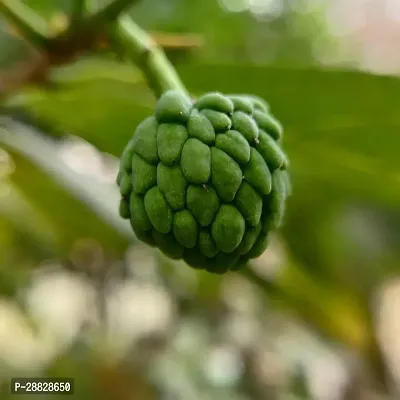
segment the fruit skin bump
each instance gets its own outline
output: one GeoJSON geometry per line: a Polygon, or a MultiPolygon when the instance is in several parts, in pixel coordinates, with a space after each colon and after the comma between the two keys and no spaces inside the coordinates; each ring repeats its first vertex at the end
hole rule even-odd
{"type": "Polygon", "coordinates": [[[238,269],[252,259],[260,256],[268,246],[268,234],[281,226],[284,215],[286,199],[290,195],[291,187],[288,171],[289,161],[281,146],[283,135],[282,126],[270,113],[268,104],[260,98],[250,95],[224,95],[218,92],[204,94],[194,102],[181,92],[171,90],[164,93],[157,102],[154,114],[139,124],[121,156],[117,183],[120,189],[121,197],[119,212],[122,218],[129,219],[137,238],[151,246],[159,248],[166,256],[177,260],[182,259],[191,267],[219,274],[238,269]]]}

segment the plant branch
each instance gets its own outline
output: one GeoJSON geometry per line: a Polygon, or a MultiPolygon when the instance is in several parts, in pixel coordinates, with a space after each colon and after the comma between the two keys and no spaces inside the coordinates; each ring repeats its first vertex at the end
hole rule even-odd
{"type": "Polygon", "coordinates": [[[104,7],[94,14],[90,18],[88,22],[94,24],[94,26],[101,26],[105,23],[116,20],[121,14],[123,12],[133,5],[139,1],[137,0],[114,0],[109,4],[104,7]]]}
{"type": "MultiPolygon", "coordinates": [[[[91,44],[96,36],[102,33],[103,30],[108,23],[116,21],[122,12],[123,12],[128,8],[134,5],[139,0],[114,0],[99,10],[85,17],[76,20],[74,24],[71,24],[69,29],[58,38],[71,43],[72,45],[77,40],[81,41],[84,36],[82,35],[89,35],[89,40],[91,44]]],[[[82,8],[76,11],[84,14],[85,9],[90,12],[94,5],[97,5],[91,0],[78,0],[78,1],[82,8]]]]}
{"type": "Polygon", "coordinates": [[[143,72],[151,89],[158,98],[165,90],[173,89],[188,93],[174,68],[167,58],[163,51],[159,48],[154,40],[144,31],[127,15],[123,15],[118,19],[118,23],[110,27],[109,31],[109,35],[116,48],[122,49],[124,55],[137,65],[143,72]]]}
{"type": "MultiPolygon", "coordinates": [[[[116,50],[120,49],[123,54],[141,69],[156,97],[160,96],[165,90],[172,89],[187,92],[176,71],[154,39],[144,31],[127,15],[119,16],[127,8],[135,4],[139,0],[115,0],[98,11],[74,21],[66,31],[53,38],[45,37],[45,23],[18,0],[0,0],[0,11],[9,16],[31,42],[40,45],[43,52],[43,59],[47,61],[45,70],[40,69],[40,80],[44,80],[49,68],[59,65],[63,65],[71,62],[87,51],[98,46],[105,33],[111,46],[116,50]]],[[[9,92],[10,88],[37,81],[36,66],[30,74],[31,68],[26,68],[21,79],[13,78],[13,85],[6,85],[0,89],[2,97],[9,92]]],[[[76,0],[75,16],[89,10],[96,4],[95,0],[76,0]]],[[[27,60],[28,65],[31,60],[27,60]]]]}
{"type": "MultiPolygon", "coordinates": [[[[49,55],[53,65],[57,65],[69,63],[84,53],[96,47],[97,43],[109,24],[115,22],[120,14],[139,0],[114,0],[106,6],[91,14],[75,21],[63,32],[57,36],[49,40],[45,45],[45,49],[49,55]]],[[[87,4],[88,7],[96,4],[87,4]]]]}
{"type": "Polygon", "coordinates": [[[0,0],[0,12],[23,36],[27,40],[32,44],[38,46],[43,46],[47,40],[48,26],[45,20],[44,20],[19,0],[0,0]]]}
{"type": "Polygon", "coordinates": [[[90,1],[92,0],[75,0],[74,3],[72,11],[71,18],[72,23],[74,23],[77,21],[81,20],[87,13],[87,12],[91,10],[91,4],[87,4],[92,2],[90,1]]]}

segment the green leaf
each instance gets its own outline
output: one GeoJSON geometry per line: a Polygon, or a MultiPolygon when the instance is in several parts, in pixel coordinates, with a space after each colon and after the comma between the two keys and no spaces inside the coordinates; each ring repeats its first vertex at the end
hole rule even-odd
{"type": "Polygon", "coordinates": [[[38,133],[19,124],[8,122],[7,129],[0,130],[0,142],[11,155],[16,165],[15,172],[10,176],[10,180],[29,201],[47,220],[59,234],[60,250],[63,255],[78,238],[93,238],[99,241],[109,254],[120,254],[127,247],[127,239],[133,237],[129,225],[118,216],[118,205],[119,195],[116,185],[97,182],[94,178],[81,175],[71,169],[60,160],[59,147],[55,141],[47,139],[38,133]]]}
{"type": "Polygon", "coordinates": [[[30,235],[24,227],[17,226],[5,216],[0,215],[0,227],[1,231],[0,238],[0,296],[3,297],[5,296],[12,297],[31,280],[32,266],[36,266],[45,259],[55,255],[45,251],[39,246],[43,244],[34,234],[30,235]]]}
{"type": "Polygon", "coordinates": [[[52,254],[52,249],[58,246],[56,239],[60,232],[53,226],[51,222],[42,215],[38,209],[33,206],[23,195],[12,183],[5,181],[0,183],[0,189],[2,193],[0,197],[0,216],[22,234],[26,235],[40,247],[42,251],[52,254]]]}
{"type": "Polygon", "coordinates": [[[284,146],[288,153],[291,161],[291,170],[295,177],[295,194],[314,185],[330,189],[341,198],[366,198],[395,206],[399,203],[400,164],[398,160],[400,117],[397,106],[400,101],[400,80],[396,77],[371,75],[363,72],[341,71],[332,71],[313,69],[288,69],[247,66],[214,66],[200,65],[179,68],[182,77],[193,91],[198,92],[217,90],[224,92],[251,93],[265,98],[271,105],[272,111],[285,126],[284,146]]]}
{"type": "Polygon", "coordinates": [[[66,14],[71,12],[73,7],[73,2],[70,0],[24,0],[24,2],[28,7],[32,8],[35,12],[39,13],[42,17],[47,19],[52,17],[56,14],[64,13],[66,14]]]}
{"type": "MultiPolygon", "coordinates": [[[[400,102],[400,80],[396,77],[376,76],[360,72],[338,71],[327,71],[315,69],[289,69],[265,67],[229,65],[225,66],[197,65],[188,65],[177,69],[191,91],[197,94],[216,90],[227,93],[252,93],[267,99],[271,105],[272,111],[282,122],[285,128],[284,146],[291,161],[291,169],[294,179],[295,195],[311,189],[329,191],[334,198],[349,199],[366,199],[396,207],[400,200],[398,185],[400,181],[400,165],[397,160],[400,137],[397,133],[400,126],[400,116],[397,106],[400,102]]],[[[153,104],[150,96],[141,88],[126,79],[125,67],[115,66],[109,68],[109,78],[79,86],[70,85],[67,89],[56,92],[41,92],[38,96],[24,99],[32,115],[83,137],[103,150],[119,155],[139,122],[151,113],[153,104]]]]}
{"type": "MultiPolygon", "coordinates": [[[[108,59],[101,57],[92,56],[83,58],[72,64],[69,64],[55,68],[50,71],[50,81],[62,89],[66,87],[69,84],[76,87],[79,84],[86,84],[92,82],[100,84],[104,81],[110,80],[110,72],[118,72],[118,81],[124,83],[132,85],[138,85],[143,83],[144,79],[141,71],[127,64],[121,64],[116,62],[112,59],[108,59]]],[[[150,96],[151,100],[150,106],[154,99],[150,96]]],[[[115,58],[114,54],[112,57],[115,58]]]]}
{"type": "Polygon", "coordinates": [[[54,134],[61,136],[70,132],[83,138],[103,151],[119,156],[128,141],[132,136],[138,124],[145,118],[152,114],[153,101],[149,92],[145,91],[136,85],[102,80],[84,83],[80,82],[76,85],[69,85],[63,90],[52,91],[32,90],[22,93],[10,100],[12,106],[19,107],[23,106],[27,108],[33,118],[51,125],[54,134]]]}

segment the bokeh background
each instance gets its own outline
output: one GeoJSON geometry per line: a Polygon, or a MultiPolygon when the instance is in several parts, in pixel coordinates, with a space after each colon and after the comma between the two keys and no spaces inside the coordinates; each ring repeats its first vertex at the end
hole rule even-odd
{"type": "MultiPolygon", "coordinates": [[[[0,399],[10,399],[9,378],[21,376],[75,377],[75,399],[257,400],[369,400],[400,399],[400,112],[400,52],[400,4],[399,0],[143,0],[129,11],[136,23],[148,31],[164,50],[193,95],[216,89],[226,93],[253,93],[265,98],[285,127],[284,145],[291,160],[293,188],[283,229],[275,235],[268,250],[245,273],[214,276],[168,260],[157,251],[137,242],[125,222],[118,217],[118,191],[115,184],[119,155],[141,119],[150,114],[155,101],[139,69],[106,46],[99,52],[82,55],[76,62],[54,68],[45,83],[33,84],[19,79],[32,62],[32,49],[3,18],[0,28],[0,399]]],[[[27,4],[50,23],[50,30],[56,33],[68,26],[74,0],[25,0],[27,4]]]]}

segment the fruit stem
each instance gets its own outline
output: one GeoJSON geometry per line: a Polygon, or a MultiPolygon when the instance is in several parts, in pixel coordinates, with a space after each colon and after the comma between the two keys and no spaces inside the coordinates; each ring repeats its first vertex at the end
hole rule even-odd
{"type": "Polygon", "coordinates": [[[115,45],[123,50],[125,56],[132,60],[142,71],[149,85],[157,98],[164,92],[170,89],[181,91],[187,94],[187,91],[175,69],[162,50],[151,37],[143,30],[127,15],[123,15],[118,19],[118,23],[111,26],[109,33],[111,40],[115,45]]]}

